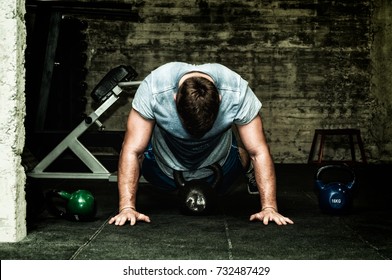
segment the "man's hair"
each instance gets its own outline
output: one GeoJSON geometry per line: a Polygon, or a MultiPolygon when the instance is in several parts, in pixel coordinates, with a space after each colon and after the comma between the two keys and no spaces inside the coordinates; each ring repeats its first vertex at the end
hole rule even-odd
{"type": "Polygon", "coordinates": [[[220,100],[218,90],[212,81],[202,77],[192,77],[185,80],[180,87],[176,97],[176,104],[178,113],[185,128],[189,134],[196,138],[200,138],[208,132],[212,127],[218,115],[220,100]]]}

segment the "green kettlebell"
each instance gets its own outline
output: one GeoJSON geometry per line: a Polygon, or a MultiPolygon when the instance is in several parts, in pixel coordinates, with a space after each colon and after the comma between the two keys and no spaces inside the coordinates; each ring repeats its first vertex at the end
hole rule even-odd
{"type": "Polygon", "coordinates": [[[93,220],[96,214],[97,209],[96,205],[96,201],[94,197],[90,191],[84,190],[78,190],[70,194],[69,192],[53,190],[47,193],[49,211],[57,216],[65,218],[69,220],[76,221],[89,221],[93,220]],[[66,202],[65,211],[60,210],[54,203],[54,198],[59,198],[66,202]]]}

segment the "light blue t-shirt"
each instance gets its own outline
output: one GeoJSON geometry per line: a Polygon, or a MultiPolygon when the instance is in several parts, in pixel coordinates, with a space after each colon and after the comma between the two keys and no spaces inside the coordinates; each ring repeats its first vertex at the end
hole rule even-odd
{"type": "Polygon", "coordinates": [[[248,123],[256,117],[261,107],[261,103],[250,88],[247,82],[239,75],[225,66],[218,64],[209,64],[195,65],[179,62],[172,62],[163,65],[151,72],[143,81],[137,90],[131,106],[145,118],[156,122],[151,141],[154,153],[159,166],[165,174],[172,178],[173,169],[183,171],[186,179],[200,178],[210,175],[211,170],[204,168],[218,161],[223,166],[229,153],[232,141],[232,134],[231,129],[232,124],[244,125],[248,123]],[[211,130],[200,139],[196,139],[189,135],[182,125],[177,112],[174,97],[178,90],[180,80],[185,74],[196,71],[209,75],[213,80],[221,96],[221,102],[217,118],[211,130]]]}

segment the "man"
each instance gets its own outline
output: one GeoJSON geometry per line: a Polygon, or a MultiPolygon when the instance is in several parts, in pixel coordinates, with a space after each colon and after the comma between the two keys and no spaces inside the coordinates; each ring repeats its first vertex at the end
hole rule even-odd
{"type": "Polygon", "coordinates": [[[260,197],[261,211],[250,216],[251,221],[262,221],[266,226],[271,220],[280,225],[293,224],[292,220],[281,215],[278,211],[276,197],[276,179],[273,163],[265,137],[261,118],[259,114],[261,103],[250,88],[247,82],[236,73],[220,64],[193,65],[179,62],[172,62],[155,69],[144,80],[136,92],[128,119],[125,136],[119,162],[118,179],[119,201],[119,213],[108,222],[120,226],[128,222],[133,226],[139,221],[150,222],[150,218],[136,209],[136,198],[139,176],[143,175],[153,186],[167,190],[176,190],[173,178],[173,170],[182,171],[186,179],[205,178],[212,176],[208,166],[216,162],[222,166],[224,179],[220,193],[225,193],[235,177],[245,173],[254,174],[255,183],[254,190],[248,187],[250,192],[256,191],[260,197]],[[233,131],[239,136],[237,140],[233,131]]]}

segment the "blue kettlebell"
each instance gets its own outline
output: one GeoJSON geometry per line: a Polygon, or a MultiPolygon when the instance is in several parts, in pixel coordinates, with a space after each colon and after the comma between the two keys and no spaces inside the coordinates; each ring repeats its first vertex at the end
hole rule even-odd
{"type": "Polygon", "coordinates": [[[315,183],[315,188],[318,195],[319,206],[322,212],[330,214],[341,214],[346,212],[351,209],[352,205],[352,192],[356,183],[356,177],[354,171],[346,165],[327,165],[318,169],[316,176],[315,183]],[[329,171],[330,176],[326,177],[331,177],[334,179],[328,183],[326,179],[321,179],[324,175],[324,178],[329,171]],[[345,182],[342,182],[342,179],[345,179],[345,182]],[[336,178],[340,176],[341,178],[336,178]]]}

